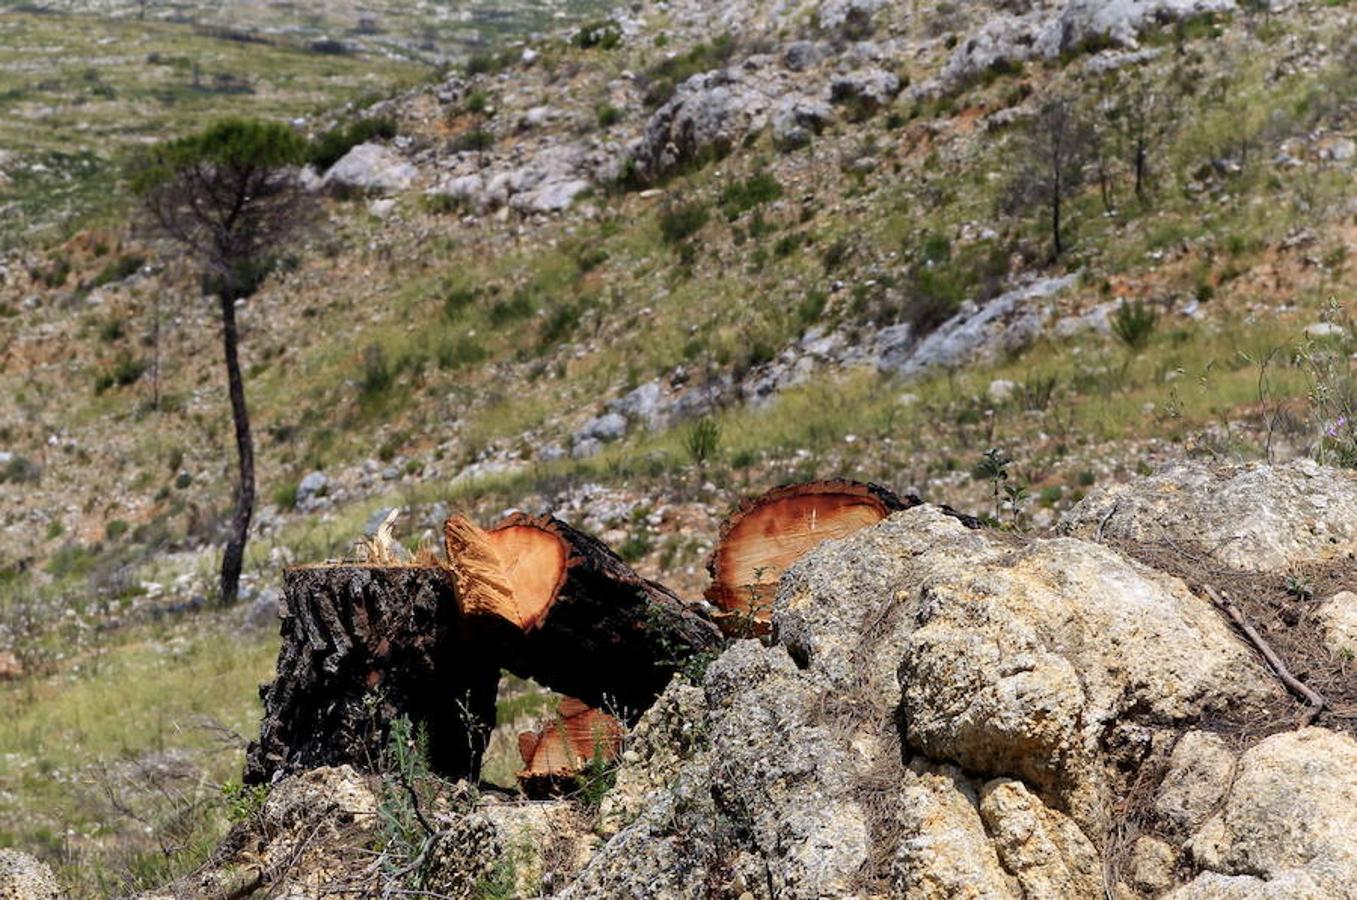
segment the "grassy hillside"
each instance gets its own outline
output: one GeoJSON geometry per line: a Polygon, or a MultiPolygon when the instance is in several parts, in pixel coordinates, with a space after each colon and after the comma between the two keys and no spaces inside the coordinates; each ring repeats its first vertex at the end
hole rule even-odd
{"type": "MultiPolygon", "coordinates": [[[[472,164],[489,172],[582,141],[597,155],[622,154],[665,97],[648,95],[721,64],[761,56],[803,32],[823,37],[801,19],[693,47],[680,13],[643,10],[640,34],[614,46],[542,40],[535,64],[476,64],[440,100],[433,86],[400,95],[400,151],[419,162],[424,177],[388,207],[357,197],[324,199],[324,218],[287,263],[241,308],[245,368],[259,454],[261,521],[246,563],[252,597],[288,562],[348,554],[375,512],[402,506],[398,535],[412,547],[435,542],[438,514],[460,508],[489,520],[507,508],[554,509],[602,535],[645,573],[695,597],[705,584],[701,567],[723,513],[741,497],[790,479],[834,476],[876,480],[1034,531],[1048,526],[1092,486],[1187,455],[1243,460],[1313,455],[1351,466],[1353,413],[1352,157],[1343,148],[1357,128],[1353,16],[1346,3],[1156,27],[1141,42],[1159,54],[1105,79],[1088,73],[1097,45],[1047,61],[997,66],[953,92],[904,91],[880,110],[843,108],[803,149],[779,147],[762,127],[649,183],[597,184],[560,215],[523,214],[425,196],[445,169],[472,164]],[[1033,338],[908,380],[882,372],[869,355],[884,326],[934,327],[1016,285],[1069,276],[1033,338]],[[1067,253],[1053,258],[1047,215],[1005,205],[1043,102],[1067,96],[1099,140],[1064,208],[1067,253]],[[608,402],[657,379],[667,392],[734,385],[707,414],[651,428],[633,425],[594,456],[575,458],[576,431],[608,402]],[[1132,90],[1153,91],[1145,191],[1136,195],[1123,105],[1132,90]],[[833,337],[842,349],[758,403],[737,390],[833,337]],[[298,484],[309,471],[328,476],[327,496],[299,504],[298,484]],[[530,110],[553,110],[551,125],[527,124],[530,110]]],[[[231,446],[213,308],[199,297],[192,271],[167,247],[145,242],[114,218],[15,255],[0,290],[0,650],[12,648],[32,675],[2,688],[12,745],[0,750],[0,841],[38,849],[95,895],[100,867],[135,881],[154,858],[181,869],[195,857],[165,851],[116,806],[91,804],[100,765],[199,752],[199,786],[224,780],[238,762],[239,742],[211,747],[185,723],[204,716],[250,736],[254,681],[269,672],[270,637],[242,632],[238,613],[204,613],[228,504],[231,446]],[[155,691],[96,673],[142,672],[155,691]],[[92,711],[109,705],[129,709],[125,722],[92,711]]],[[[23,76],[21,87],[1,93],[13,141],[30,157],[101,151],[178,131],[225,109],[287,117],[412,77],[412,68],[366,58],[241,43],[170,24],[100,23],[119,39],[117,60],[23,76]],[[203,95],[176,63],[129,66],[148,55],[202,58],[199,80],[250,70],[253,93],[203,95]]],[[[913,86],[936,74],[959,42],[944,8],[894,12],[876,37],[896,48],[885,66],[913,86]]],[[[0,72],[47,64],[2,55],[73,44],[62,18],[8,16],[0,27],[28,28],[22,41],[0,41],[0,72]]],[[[223,827],[225,807],[204,801],[170,851],[223,827]]],[[[15,180],[10,201],[53,208],[51,182],[15,180]]],[[[545,702],[530,688],[506,697],[505,713],[545,702]]],[[[67,189],[111,196],[108,179],[71,180],[67,189]]],[[[7,219],[25,229],[47,220],[27,205],[7,219]]]]}

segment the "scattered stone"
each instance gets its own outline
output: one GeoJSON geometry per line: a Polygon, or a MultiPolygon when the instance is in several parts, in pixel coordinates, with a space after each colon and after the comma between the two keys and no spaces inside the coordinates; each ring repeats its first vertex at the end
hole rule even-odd
{"type": "Polygon", "coordinates": [[[890,103],[901,89],[899,78],[893,73],[877,68],[869,68],[838,76],[831,81],[830,94],[832,102],[839,104],[855,104],[865,112],[873,112],[890,103]]]}
{"type": "Polygon", "coordinates": [[[65,895],[49,867],[28,854],[15,849],[0,848],[0,896],[7,900],[61,900],[65,895]]]}
{"type": "Polygon", "coordinates": [[[1189,833],[1200,825],[1216,807],[1229,789],[1235,770],[1235,757],[1221,737],[1209,732],[1193,730],[1184,734],[1173,748],[1168,770],[1161,782],[1154,806],[1156,815],[1184,833],[1189,833]]]}
{"type": "Polygon", "coordinates": [[[395,152],[381,145],[365,142],[356,146],[330,168],[322,180],[323,186],[345,190],[366,193],[390,194],[397,193],[410,187],[418,177],[418,170],[395,152]]]}
{"type": "Polygon", "coordinates": [[[1158,896],[1173,887],[1176,883],[1175,870],[1177,863],[1177,854],[1171,845],[1160,839],[1152,837],[1139,837],[1132,846],[1130,864],[1130,876],[1134,886],[1152,896],[1158,896]]]}
{"type": "Polygon", "coordinates": [[[1005,403],[1012,398],[1018,387],[1016,382],[1005,379],[995,379],[989,385],[986,392],[987,399],[993,404],[1000,405],[1005,403]]]}
{"type": "Polygon", "coordinates": [[[790,70],[794,72],[802,72],[818,64],[824,57],[824,53],[818,44],[808,41],[797,41],[788,45],[783,55],[783,63],[790,70]]]}
{"type": "Polygon", "coordinates": [[[1352,591],[1341,591],[1322,604],[1319,610],[1320,619],[1324,624],[1326,645],[1332,653],[1349,658],[1357,657],[1357,594],[1352,591]]]}
{"type": "Polygon", "coordinates": [[[1332,337],[1341,338],[1346,334],[1345,330],[1340,326],[1335,323],[1327,322],[1318,322],[1307,326],[1304,330],[1305,337],[1320,339],[1332,337]]]}
{"type": "Polygon", "coordinates": [[[327,495],[330,483],[328,477],[321,471],[312,471],[302,478],[298,485],[296,499],[298,507],[307,510],[327,495]]]}
{"type": "Polygon", "coordinates": [[[7,651],[0,651],[0,682],[15,680],[23,677],[25,671],[21,661],[14,653],[7,651]]]}
{"type": "Polygon", "coordinates": [[[1236,775],[1221,807],[1187,843],[1195,863],[1203,874],[1167,896],[1177,900],[1258,897],[1347,897],[1357,880],[1357,742],[1349,735],[1315,727],[1272,734],[1242,754],[1236,775]]]}

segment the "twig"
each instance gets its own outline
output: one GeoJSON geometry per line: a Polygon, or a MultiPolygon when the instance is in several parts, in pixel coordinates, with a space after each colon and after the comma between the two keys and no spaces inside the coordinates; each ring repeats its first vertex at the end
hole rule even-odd
{"type": "Polygon", "coordinates": [[[1208,584],[1202,587],[1216,606],[1225,612],[1247,637],[1264,657],[1282,682],[1294,693],[1306,700],[1309,706],[1301,721],[1302,726],[1311,725],[1328,704],[1324,697],[1294,677],[1280,658],[1268,643],[1250,624],[1236,605],[1208,584]]]}
{"type": "Polygon", "coordinates": [[[1104,529],[1118,509],[1120,504],[1120,498],[1117,498],[1114,502],[1111,507],[1102,517],[1095,531],[1094,538],[1094,543],[1102,543],[1104,533],[1104,529]]]}

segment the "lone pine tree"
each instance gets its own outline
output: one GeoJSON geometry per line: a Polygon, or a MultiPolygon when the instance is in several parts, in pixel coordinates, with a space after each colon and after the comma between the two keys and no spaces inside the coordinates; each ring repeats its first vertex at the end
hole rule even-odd
{"type": "Polygon", "coordinates": [[[234,512],[222,563],[220,580],[221,602],[229,605],[236,596],[255,498],[253,446],[238,352],[237,302],[253,294],[276,263],[279,253],[307,219],[309,206],[295,179],[295,166],[305,158],[306,142],[286,125],[258,121],[231,119],[216,123],[201,133],[160,144],[142,158],[132,175],[132,187],[141,198],[154,229],[184,247],[199,268],[204,295],[217,297],[221,317],[223,346],[238,458],[238,477],[234,512]]]}

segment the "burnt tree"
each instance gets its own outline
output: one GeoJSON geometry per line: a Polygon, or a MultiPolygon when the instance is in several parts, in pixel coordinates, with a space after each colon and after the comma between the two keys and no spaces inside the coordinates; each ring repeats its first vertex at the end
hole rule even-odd
{"type": "Polygon", "coordinates": [[[494,634],[481,627],[472,632],[459,611],[452,586],[440,567],[351,565],[295,567],[285,572],[286,604],[275,680],[261,689],[264,711],[259,739],[249,747],[245,771],[246,783],[268,782],[276,776],[325,765],[349,764],[364,770],[374,770],[394,719],[404,714],[427,727],[432,767],[453,778],[477,778],[484,746],[495,723],[495,700],[500,671],[494,634]]]}
{"type": "Polygon", "coordinates": [[[665,587],[638,575],[603,543],[553,517],[516,514],[487,532],[458,516],[445,524],[446,550],[463,613],[470,619],[495,621],[518,632],[516,639],[506,642],[503,668],[631,720],[647,709],[685,660],[694,654],[719,647],[721,632],[665,587]]]}

